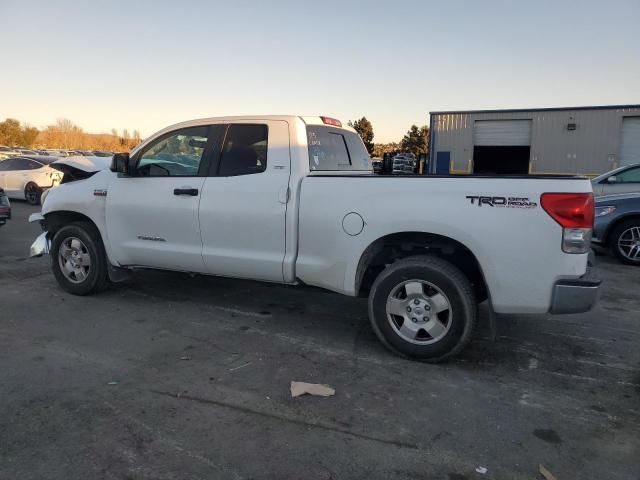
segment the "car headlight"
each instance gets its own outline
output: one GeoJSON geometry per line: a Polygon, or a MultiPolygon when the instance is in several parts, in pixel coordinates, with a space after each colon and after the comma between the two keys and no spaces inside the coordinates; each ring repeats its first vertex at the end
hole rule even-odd
{"type": "Polygon", "coordinates": [[[595,208],[595,217],[599,217],[607,215],[615,211],[617,207],[611,206],[601,206],[595,208]]]}

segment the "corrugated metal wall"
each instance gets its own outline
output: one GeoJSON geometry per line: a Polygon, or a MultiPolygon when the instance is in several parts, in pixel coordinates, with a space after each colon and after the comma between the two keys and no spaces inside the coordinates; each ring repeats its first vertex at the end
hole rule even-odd
{"type": "Polygon", "coordinates": [[[551,111],[493,112],[434,113],[431,124],[433,129],[433,160],[437,151],[449,151],[451,155],[450,173],[471,173],[473,169],[473,139],[474,121],[479,120],[532,120],[532,130],[530,168],[530,173],[579,174],[595,176],[618,166],[621,140],[622,120],[624,116],[640,116],[640,108],[587,109],[551,111]],[[571,131],[567,129],[568,123],[576,123],[576,130],[571,131]]]}

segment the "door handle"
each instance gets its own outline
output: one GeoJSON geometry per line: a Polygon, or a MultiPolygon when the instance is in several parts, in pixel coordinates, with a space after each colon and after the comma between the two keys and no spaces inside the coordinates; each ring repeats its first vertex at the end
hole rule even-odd
{"type": "Polygon", "coordinates": [[[177,188],[173,190],[174,195],[184,195],[197,196],[198,194],[198,189],[192,188],[177,188]]]}

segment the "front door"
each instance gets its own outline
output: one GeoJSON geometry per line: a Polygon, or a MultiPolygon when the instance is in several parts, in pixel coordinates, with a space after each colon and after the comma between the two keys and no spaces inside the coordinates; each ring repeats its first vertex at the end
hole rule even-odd
{"type": "Polygon", "coordinates": [[[282,282],[285,250],[285,226],[290,170],[289,135],[288,124],[283,121],[267,121],[262,120],[233,123],[228,125],[223,145],[212,164],[211,176],[205,180],[200,205],[200,221],[202,236],[204,263],[209,274],[282,282]]]}
{"type": "Polygon", "coordinates": [[[4,189],[7,195],[10,196],[7,190],[6,179],[9,172],[12,168],[13,161],[12,157],[4,160],[0,160],[0,188],[4,189]]]}
{"type": "Polygon", "coordinates": [[[5,162],[9,162],[7,169],[3,172],[4,180],[4,189],[9,197],[17,198],[24,198],[24,187],[28,181],[28,166],[29,160],[24,158],[17,157],[3,161],[5,162]]]}
{"type": "Polygon", "coordinates": [[[204,272],[198,209],[209,165],[208,158],[218,126],[199,126],[176,130],[163,135],[152,141],[136,154],[132,161],[135,165],[131,176],[118,175],[109,185],[107,196],[106,220],[109,234],[109,241],[114,259],[122,265],[134,265],[184,271],[204,272]]]}

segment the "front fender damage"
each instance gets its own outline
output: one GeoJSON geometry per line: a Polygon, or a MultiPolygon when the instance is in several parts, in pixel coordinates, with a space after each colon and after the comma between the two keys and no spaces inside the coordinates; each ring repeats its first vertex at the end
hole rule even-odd
{"type": "Polygon", "coordinates": [[[44,231],[39,235],[33,243],[30,248],[30,257],[40,257],[50,252],[51,243],[48,237],[48,232],[44,231]]]}

